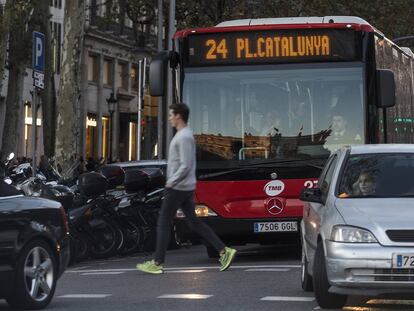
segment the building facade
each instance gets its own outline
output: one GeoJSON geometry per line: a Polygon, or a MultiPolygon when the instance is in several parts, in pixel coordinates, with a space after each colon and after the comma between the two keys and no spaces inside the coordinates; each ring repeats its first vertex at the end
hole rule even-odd
{"type": "Polygon", "coordinates": [[[142,88],[143,98],[141,113],[141,120],[138,121],[138,101],[139,75],[143,78],[142,72],[147,72],[143,62],[148,65],[151,56],[155,51],[154,45],[155,39],[154,34],[155,30],[151,26],[143,24],[138,33],[134,33],[132,29],[133,25],[132,21],[126,17],[114,24],[105,25],[105,19],[109,10],[114,10],[114,3],[102,0],[89,0],[88,9],[87,24],[85,34],[82,64],[84,64],[81,87],[81,103],[84,125],[82,153],[86,159],[91,158],[97,159],[104,158],[110,161],[125,161],[137,159],[139,151],[140,158],[148,159],[157,156],[156,140],[157,136],[157,101],[149,96],[146,87],[142,88]],[[138,150],[138,127],[141,127],[140,150],[138,150]],[[108,8],[108,2],[112,7],[108,8]],[[119,23],[123,25],[122,30],[119,23]]]}
{"type": "MultiPolygon", "coordinates": [[[[157,155],[156,139],[157,135],[157,101],[148,96],[147,87],[143,88],[143,106],[141,112],[141,119],[138,123],[138,98],[139,64],[141,60],[143,70],[144,58],[148,66],[153,51],[154,29],[148,25],[141,25],[139,34],[142,45],[138,46],[133,29],[133,22],[126,17],[122,20],[123,27],[118,23],[107,23],[106,19],[109,5],[113,6],[111,10],[116,9],[116,1],[88,0],[86,6],[87,10],[82,53],[81,68],[82,75],[80,100],[81,112],[82,133],[79,142],[78,150],[85,159],[90,158],[97,160],[104,158],[110,161],[118,160],[125,161],[137,159],[137,153],[140,152],[140,158],[152,158],[157,155]],[[137,150],[138,141],[137,136],[138,126],[141,126],[141,150],[137,150]]],[[[59,101],[58,93],[59,89],[63,38],[64,38],[64,16],[65,0],[50,0],[50,23],[52,38],[52,61],[54,73],[56,96],[59,101]]],[[[32,68],[27,68],[26,72],[21,109],[22,120],[20,130],[20,142],[16,149],[17,156],[32,158],[32,98],[33,88],[32,68]]],[[[38,160],[43,153],[42,124],[42,113],[41,108],[37,111],[36,126],[36,156],[38,160]]],[[[1,101],[6,97],[8,76],[6,71],[0,101],[0,119],[4,119],[4,106],[1,101]]],[[[0,126],[0,140],[2,136],[2,126],[0,126]]],[[[4,124],[4,120],[0,120],[0,124],[4,124]]]]}

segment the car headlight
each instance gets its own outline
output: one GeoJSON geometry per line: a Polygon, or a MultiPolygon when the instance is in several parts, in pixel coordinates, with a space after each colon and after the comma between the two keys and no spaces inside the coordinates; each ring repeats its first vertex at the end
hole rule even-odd
{"type": "MultiPolygon", "coordinates": [[[[196,204],[195,209],[195,213],[197,217],[208,217],[217,216],[217,215],[214,211],[210,209],[205,205],[200,204],[196,204]]],[[[184,218],[185,216],[182,210],[180,209],[178,209],[176,213],[176,218],[184,218]]]]}
{"type": "Polygon", "coordinates": [[[367,230],[360,228],[348,226],[336,226],[332,229],[331,238],[334,242],[355,243],[379,243],[375,237],[372,233],[367,230]]]}

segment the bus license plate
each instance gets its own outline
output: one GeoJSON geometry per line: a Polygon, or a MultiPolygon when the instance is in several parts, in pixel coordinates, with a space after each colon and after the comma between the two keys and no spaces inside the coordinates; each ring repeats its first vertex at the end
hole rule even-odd
{"type": "Polygon", "coordinates": [[[392,268],[409,268],[414,269],[414,253],[407,253],[405,254],[393,254],[393,261],[392,268]]]}
{"type": "Polygon", "coordinates": [[[289,222],[260,222],[254,223],[254,231],[255,233],[266,232],[295,232],[298,230],[297,227],[297,222],[293,221],[289,222]]]}

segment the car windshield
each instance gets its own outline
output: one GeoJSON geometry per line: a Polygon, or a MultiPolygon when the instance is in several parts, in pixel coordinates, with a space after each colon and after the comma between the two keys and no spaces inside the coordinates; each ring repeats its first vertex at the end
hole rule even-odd
{"type": "Polygon", "coordinates": [[[360,63],[344,64],[331,64],[256,66],[244,66],[196,68],[186,68],[183,92],[183,100],[189,103],[191,113],[190,126],[193,130],[197,146],[197,159],[202,166],[215,163],[221,167],[225,161],[235,167],[249,163],[263,163],[279,160],[292,160],[319,157],[323,156],[327,158],[331,152],[344,144],[360,144],[364,142],[363,117],[364,100],[362,67],[360,63]]]}
{"type": "Polygon", "coordinates": [[[351,155],[347,161],[341,178],[338,194],[338,198],[354,198],[383,197],[414,197],[414,154],[408,153],[394,154],[367,154],[351,155]]]}

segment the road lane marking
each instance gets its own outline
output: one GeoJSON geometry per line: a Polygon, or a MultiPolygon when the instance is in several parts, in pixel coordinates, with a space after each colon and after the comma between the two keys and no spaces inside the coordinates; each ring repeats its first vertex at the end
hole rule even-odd
{"type": "Polygon", "coordinates": [[[56,297],[59,298],[105,298],[113,295],[109,294],[66,294],[68,295],[63,295],[56,297]]]}
{"type": "Polygon", "coordinates": [[[296,297],[278,296],[267,296],[262,298],[259,300],[266,301],[283,301],[300,302],[310,302],[315,300],[315,298],[311,297],[296,297]]]}
{"type": "Polygon", "coordinates": [[[166,299],[207,299],[213,296],[213,295],[194,294],[165,294],[167,295],[162,295],[157,297],[157,298],[166,299]]]}
{"type": "Polygon", "coordinates": [[[290,271],[290,269],[272,268],[254,268],[245,270],[247,272],[285,272],[290,271]]]}
{"type": "Polygon", "coordinates": [[[116,275],[123,274],[126,272],[120,271],[109,271],[105,272],[95,272],[81,273],[81,275],[116,275]]]}
{"type": "Polygon", "coordinates": [[[71,270],[74,270],[75,271],[84,269],[92,267],[90,266],[82,266],[80,267],[76,267],[71,270]]]}
{"type": "Polygon", "coordinates": [[[404,300],[398,299],[400,300],[394,299],[396,300],[390,299],[372,299],[366,302],[368,304],[372,304],[389,305],[414,305],[414,300],[404,300]]]}
{"type": "Polygon", "coordinates": [[[173,270],[165,271],[165,273],[199,273],[207,271],[204,269],[189,269],[187,270],[173,270]]]}
{"type": "MultiPolygon", "coordinates": [[[[229,269],[258,269],[262,268],[289,269],[301,268],[301,265],[238,265],[232,265],[229,269]]],[[[76,270],[74,269],[66,270],[65,273],[77,273],[94,272],[117,271],[137,271],[137,268],[109,268],[105,269],[76,270]]],[[[164,268],[165,271],[184,270],[219,270],[220,266],[214,265],[216,266],[194,266],[176,267],[172,267],[164,268]]]]}

